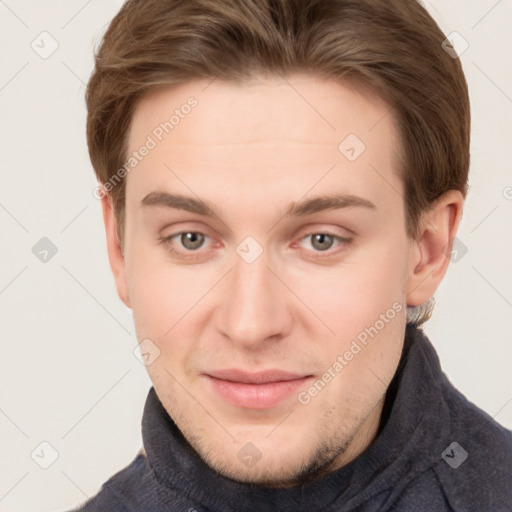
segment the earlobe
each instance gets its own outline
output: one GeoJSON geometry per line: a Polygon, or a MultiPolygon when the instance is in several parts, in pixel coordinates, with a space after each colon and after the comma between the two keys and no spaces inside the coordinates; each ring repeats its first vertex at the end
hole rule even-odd
{"type": "Polygon", "coordinates": [[[101,199],[103,217],[105,229],[108,255],[111,269],[113,274],[117,291],[120,298],[127,307],[131,308],[131,304],[129,298],[126,274],[125,260],[120,241],[118,236],[117,223],[112,203],[112,197],[108,194],[104,194],[101,199]]]}
{"type": "Polygon", "coordinates": [[[454,239],[461,219],[464,201],[462,194],[455,190],[449,190],[436,201],[431,209],[422,217],[420,234],[417,240],[413,243],[410,251],[409,272],[406,293],[407,305],[416,306],[423,304],[433,297],[448,269],[454,239]]]}

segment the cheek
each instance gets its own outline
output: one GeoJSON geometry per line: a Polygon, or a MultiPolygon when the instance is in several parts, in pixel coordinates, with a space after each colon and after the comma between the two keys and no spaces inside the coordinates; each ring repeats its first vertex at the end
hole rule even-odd
{"type": "Polygon", "coordinates": [[[147,248],[142,244],[138,245],[132,244],[127,250],[126,265],[127,281],[135,324],[140,336],[160,339],[177,322],[176,317],[181,313],[181,306],[186,302],[187,288],[180,280],[178,271],[171,272],[169,265],[165,265],[163,261],[158,261],[156,257],[160,258],[159,251],[147,248]]]}
{"type": "Polygon", "coordinates": [[[373,323],[395,303],[403,301],[404,277],[407,267],[407,260],[404,252],[381,242],[359,251],[345,261],[340,262],[338,266],[326,267],[319,267],[308,272],[302,270],[290,272],[287,278],[288,282],[294,283],[294,290],[299,297],[303,298],[308,307],[334,331],[344,337],[356,334],[354,330],[361,329],[373,323]]]}
{"type": "MultiPolygon", "coordinates": [[[[364,244],[335,265],[307,264],[300,263],[281,268],[279,274],[285,283],[293,283],[293,294],[289,295],[291,303],[304,310],[303,321],[310,317],[309,329],[313,332],[326,327],[317,321],[322,320],[335,334],[336,345],[342,340],[350,340],[366,327],[371,325],[397,301],[402,298],[404,268],[408,267],[404,242],[398,234],[385,233],[364,244]],[[293,298],[294,293],[304,304],[293,298]],[[306,314],[309,308],[313,316],[306,314]]],[[[194,315],[194,307],[199,306],[199,312],[206,302],[198,303],[207,293],[219,294],[219,289],[209,291],[224,271],[218,264],[204,265],[180,265],[172,262],[163,247],[141,237],[130,236],[126,249],[127,280],[134,318],[139,338],[152,337],[162,341],[186,329],[194,315]]],[[[209,303],[223,304],[221,298],[209,297],[209,303]]],[[[283,289],[283,300],[288,293],[283,289]]]]}
{"type": "Polygon", "coordinates": [[[191,297],[192,293],[182,283],[177,272],[170,274],[165,268],[159,269],[154,266],[150,269],[141,265],[138,269],[132,268],[130,283],[130,291],[132,299],[132,310],[138,341],[149,339],[158,349],[158,357],[146,368],[153,383],[160,383],[160,388],[172,386],[174,382],[171,375],[179,375],[186,366],[186,362],[194,348],[193,336],[187,330],[188,323],[186,313],[190,308],[189,304],[197,303],[197,297],[191,297]]]}
{"type": "Polygon", "coordinates": [[[188,358],[195,349],[207,316],[199,316],[205,312],[201,309],[204,303],[201,299],[210,293],[216,293],[216,289],[209,292],[218,278],[212,274],[213,270],[205,270],[201,273],[192,265],[179,266],[169,261],[164,250],[154,247],[150,250],[139,247],[132,247],[127,265],[127,277],[135,327],[139,341],[148,338],[159,347],[162,357],[158,362],[169,368],[188,358]]]}

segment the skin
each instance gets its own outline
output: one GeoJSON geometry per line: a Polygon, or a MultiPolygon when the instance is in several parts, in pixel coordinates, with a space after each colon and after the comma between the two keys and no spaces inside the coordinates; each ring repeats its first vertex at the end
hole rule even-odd
{"type": "MultiPolygon", "coordinates": [[[[116,235],[117,224],[108,195],[102,199],[109,257],[119,296],[132,309],[138,340],[150,339],[161,353],[147,368],[158,397],[188,441],[211,468],[232,479],[274,487],[287,487],[311,480],[347,464],[370,446],[379,426],[385,393],[399,362],[406,324],[406,305],[420,305],[433,296],[448,268],[452,242],[462,214],[463,198],[458,191],[448,191],[424,218],[417,241],[406,236],[403,186],[397,174],[400,147],[393,114],[384,102],[356,86],[296,73],[286,78],[261,77],[243,85],[197,81],[174,86],[145,97],[137,106],[129,134],[129,154],[141,146],[152,131],[192,95],[199,103],[127,176],[125,233],[121,244],[116,235]],[[252,372],[276,368],[321,378],[364,328],[371,326],[396,303],[402,308],[334,378],[306,404],[300,403],[295,392],[274,407],[256,410],[233,405],[215,393],[203,373],[214,369],[237,368],[252,372]],[[291,202],[333,192],[352,194],[374,202],[375,209],[355,207],[328,210],[298,218],[287,218],[283,214],[291,202]],[[153,191],[165,191],[207,200],[219,209],[219,216],[211,217],[161,206],[141,207],[142,198],[153,191]],[[352,163],[338,149],[339,143],[352,132],[364,142],[366,150],[352,163]],[[235,250],[247,236],[252,236],[264,251],[253,263],[247,263],[235,250]],[[236,454],[250,441],[261,458],[249,467],[236,454]],[[206,234],[199,248],[182,236],[160,244],[160,238],[185,232],[206,234]],[[353,239],[349,244],[329,238],[316,244],[314,235],[323,232],[353,239]]],[[[297,391],[308,391],[310,381],[297,391]]]]}

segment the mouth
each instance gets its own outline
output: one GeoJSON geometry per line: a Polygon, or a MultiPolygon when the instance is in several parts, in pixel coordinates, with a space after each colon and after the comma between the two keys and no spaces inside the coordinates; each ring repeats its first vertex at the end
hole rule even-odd
{"type": "Polygon", "coordinates": [[[254,409],[266,409],[274,407],[291,395],[313,377],[312,375],[300,374],[279,370],[268,370],[252,373],[236,369],[229,369],[209,372],[205,374],[214,392],[224,400],[238,407],[254,409]]]}

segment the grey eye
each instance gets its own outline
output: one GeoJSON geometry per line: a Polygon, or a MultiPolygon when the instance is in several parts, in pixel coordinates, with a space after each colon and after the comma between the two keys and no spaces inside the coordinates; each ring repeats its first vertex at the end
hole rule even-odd
{"type": "Polygon", "coordinates": [[[205,235],[197,232],[185,232],[180,234],[180,241],[184,248],[191,250],[195,250],[201,247],[205,239],[205,235]]]}
{"type": "Polygon", "coordinates": [[[316,249],[322,251],[327,250],[331,248],[335,239],[335,237],[331,235],[327,234],[318,233],[318,234],[309,235],[312,241],[312,246],[316,249]]]}

